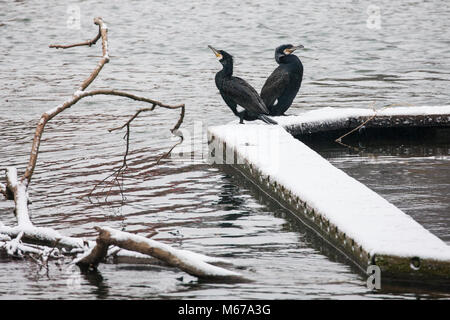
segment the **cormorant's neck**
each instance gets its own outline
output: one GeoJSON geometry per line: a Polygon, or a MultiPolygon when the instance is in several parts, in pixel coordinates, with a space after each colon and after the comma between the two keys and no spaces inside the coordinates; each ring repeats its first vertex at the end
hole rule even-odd
{"type": "Polygon", "coordinates": [[[233,62],[231,61],[227,61],[224,65],[223,63],[223,67],[222,71],[221,71],[224,76],[231,77],[233,74],[233,62]]]}
{"type": "Polygon", "coordinates": [[[291,54],[293,55],[288,55],[284,56],[280,59],[279,60],[279,64],[301,64],[301,62],[299,58],[295,55],[291,54]]]}

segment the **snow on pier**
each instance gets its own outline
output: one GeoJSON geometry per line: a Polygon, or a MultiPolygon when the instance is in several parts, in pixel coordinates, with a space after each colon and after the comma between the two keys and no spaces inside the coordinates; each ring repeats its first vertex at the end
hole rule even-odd
{"type": "MultiPolygon", "coordinates": [[[[317,153],[287,132],[313,131],[348,127],[349,119],[353,118],[361,120],[373,115],[374,111],[370,109],[341,109],[326,108],[308,112],[299,116],[277,117],[280,126],[265,125],[254,122],[243,125],[232,124],[208,128],[209,144],[213,162],[231,165],[314,230],[348,258],[365,271],[369,265],[375,264],[380,267],[383,275],[397,279],[420,280],[450,283],[450,246],[434,235],[409,216],[367,187],[331,164],[317,153]]],[[[384,126],[450,126],[450,107],[409,107],[387,109],[376,114],[383,118],[384,126]]]]}
{"type": "Polygon", "coordinates": [[[422,106],[418,107],[392,107],[379,110],[352,108],[335,108],[329,107],[313,110],[296,116],[278,117],[275,120],[294,136],[306,135],[319,132],[324,132],[334,130],[349,130],[354,128],[361,124],[366,120],[374,116],[376,116],[363,126],[366,128],[397,128],[450,127],[450,106],[422,106]]]}

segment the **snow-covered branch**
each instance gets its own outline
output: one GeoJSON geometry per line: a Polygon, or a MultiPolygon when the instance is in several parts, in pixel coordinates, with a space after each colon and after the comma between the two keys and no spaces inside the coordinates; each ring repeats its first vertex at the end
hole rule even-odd
{"type": "MultiPolygon", "coordinates": [[[[123,166],[116,172],[116,176],[121,173],[126,164],[129,147],[130,124],[140,113],[153,110],[157,107],[174,110],[179,108],[180,114],[171,132],[183,138],[177,131],[184,120],[185,104],[171,105],[152,99],[117,90],[100,90],[84,91],[94,81],[105,64],[109,62],[107,27],[101,18],[95,18],[94,22],[99,28],[98,34],[91,40],[71,45],[53,45],[49,47],[66,49],[78,46],[90,46],[102,39],[102,57],[95,68],[70,98],[58,106],[43,113],[36,128],[28,164],[22,177],[18,179],[17,169],[12,167],[6,169],[6,184],[0,183],[0,193],[4,195],[7,200],[14,200],[17,225],[13,227],[5,226],[0,221],[0,248],[10,255],[17,257],[28,257],[37,262],[42,266],[48,265],[48,259],[81,254],[81,257],[76,259],[76,263],[83,269],[94,268],[110,254],[123,257],[131,257],[135,259],[147,259],[151,257],[198,277],[207,278],[243,279],[240,274],[214,265],[212,263],[226,263],[223,259],[210,257],[185,250],[176,249],[168,245],[136,235],[108,228],[95,228],[101,233],[95,241],[88,241],[84,239],[64,236],[54,229],[34,226],[30,219],[28,207],[28,189],[37,161],[41,139],[46,125],[50,120],[82,99],[99,95],[112,95],[150,104],[151,107],[138,110],[123,126],[109,130],[112,131],[127,128],[127,147],[124,157],[123,166]]],[[[159,159],[158,161],[172,152],[173,147],[159,159]]]]}
{"type": "Polygon", "coordinates": [[[96,245],[89,254],[83,257],[75,263],[81,268],[84,269],[96,268],[100,262],[104,260],[107,254],[109,245],[113,245],[128,250],[151,256],[160,260],[171,266],[176,267],[186,272],[191,275],[201,278],[222,278],[239,280],[243,279],[241,274],[211,264],[208,262],[223,262],[223,260],[210,257],[185,250],[176,249],[166,244],[137,235],[121,231],[106,227],[95,227],[99,234],[96,241],[96,245]]]}
{"type": "Polygon", "coordinates": [[[7,193],[7,189],[6,185],[5,185],[2,183],[0,183],[0,193],[4,195],[3,196],[7,199],[8,197],[7,193]]]}

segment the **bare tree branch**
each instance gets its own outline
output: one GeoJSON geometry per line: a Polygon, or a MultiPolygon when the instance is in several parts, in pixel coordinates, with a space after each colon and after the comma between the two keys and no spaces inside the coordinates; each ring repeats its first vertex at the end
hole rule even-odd
{"type": "Polygon", "coordinates": [[[75,263],[83,270],[93,269],[97,268],[98,264],[104,260],[107,254],[109,245],[114,245],[121,248],[132,251],[137,252],[154,257],[199,278],[224,278],[228,280],[244,281],[244,278],[238,273],[212,265],[208,263],[215,260],[210,257],[187,251],[174,248],[160,242],[140,236],[106,227],[102,228],[94,227],[100,233],[96,241],[97,244],[90,253],[75,263]]]}
{"type": "Polygon", "coordinates": [[[91,40],[85,42],[69,45],[50,45],[49,48],[60,48],[65,49],[74,47],[79,46],[83,46],[85,45],[90,46],[96,43],[101,37],[102,41],[102,57],[97,66],[93,71],[89,77],[83,82],[79,89],[81,91],[85,90],[95,79],[105,64],[109,62],[108,42],[107,35],[107,31],[108,31],[106,23],[99,17],[94,18],[94,24],[99,25],[99,32],[95,38],[91,40]]]}
{"type": "MultiPolygon", "coordinates": [[[[64,237],[52,228],[35,227],[30,220],[28,206],[28,189],[36,164],[42,135],[46,124],[57,115],[86,97],[100,95],[113,95],[151,104],[151,108],[144,108],[139,110],[120,128],[111,129],[110,131],[126,128],[126,148],[121,167],[114,173],[116,181],[123,176],[123,172],[127,167],[127,156],[129,152],[130,130],[131,123],[143,112],[152,111],[157,107],[181,110],[179,118],[171,132],[179,136],[181,141],[158,159],[157,164],[163,158],[169,155],[175,146],[183,141],[182,135],[177,132],[184,118],[185,104],[170,105],[148,98],[116,90],[102,90],[84,91],[94,81],[105,64],[109,62],[107,35],[107,27],[101,18],[95,18],[94,23],[99,26],[99,34],[92,40],[72,45],[51,45],[52,48],[68,48],[95,44],[101,37],[103,57],[90,75],[67,101],[44,113],[41,117],[35,131],[29,162],[23,176],[19,182],[16,168],[6,168],[6,185],[0,182],[0,193],[15,200],[16,227],[8,227],[0,223],[0,249],[7,248],[9,254],[21,256],[25,253],[41,266],[46,268],[48,276],[48,259],[53,256],[68,255],[78,252],[83,252],[83,258],[78,259],[78,266],[97,266],[107,254],[110,245],[122,248],[125,253],[130,250],[155,257],[198,277],[227,278],[241,278],[238,273],[214,266],[208,263],[223,262],[223,260],[206,256],[188,251],[176,249],[164,244],[139,236],[107,228],[97,229],[100,233],[95,245],[81,238],[64,237]],[[56,247],[66,249],[60,251],[56,247]],[[37,255],[39,259],[33,256],[37,255]]],[[[119,183],[120,190],[123,194],[123,189],[119,183]]]]}
{"type": "MultiPolygon", "coordinates": [[[[78,91],[75,92],[72,97],[57,107],[45,112],[41,117],[36,129],[31,151],[30,159],[25,172],[21,180],[27,184],[29,184],[36,165],[41,138],[46,124],[54,117],[63,111],[77,103],[81,99],[88,96],[105,95],[110,95],[119,96],[146,103],[152,104],[153,108],[156,106],[169,109],[182,109],[182,115],[172,131],[178,128],[182,123],[184,116],[184,104],[172,106],[149,98],[139,96],[122,91],[112,90],[102,90],[84,91],[95,79],[105,64],[109,62],[107,31],[107,27],[101,18],[95,18],[94,23],[99,26],[99,31],[102,41],[102,51],[103,55],[97,66],[91,74],[81,85],[78,91]]],[[[93,40],[77,45],[89,45],[90,42],[95,43],[97,37],[93,40]]],[[[56,48],[69,47],[71,46],[51,45],[56,48]]]]}
{"type": "Polygon", "coordinates": [[[94,39],[79,43],[75,44],[67,45],[61,45],[53,44],[49,45],[49,48],[64,49],[66,49],[79,46],[89,46],[89,47],[95,44],[101,37],[101,29],[99,25],[99,31],[95,38],[94,39]]]}

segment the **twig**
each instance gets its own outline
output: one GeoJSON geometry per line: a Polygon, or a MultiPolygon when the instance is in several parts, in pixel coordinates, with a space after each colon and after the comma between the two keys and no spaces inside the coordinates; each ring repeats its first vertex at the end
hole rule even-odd
{"type": "Polygon", "coordinates": [[[169,105],[156,100],[144,97],[131,94],[127,92],[116,90],[103,89],[99,90],[95,90],[83,92],[79,93],[79,99],[89,96],[102,95],[110,95],[119,96],[131,99],[137,101],[144,102],[164,108],[169,109],[177,109],[186,107],[184,104],[173,105],[169,105]]]}
{"type": "MultiPolygon", "coordinates": [[[[132,99],[134,100],[146,102],[152,104],[152,107],[139,109],[126,123],[119,127],[112,128],[108,130],[110,132],[126,128],[126,133],[124,137],[126,141],[126,148],[121,166],[101,181],[96,184],[87,195],[89,200],[96,188],[112,177],[114,178],[106,185],[111,187],[110,188],[106,195],[105,199],[106,203],[114,185],[118,185],[121,196],[121,205],[123,205],[125,200],[123,189],[123,180],[125,171],[128,169],[127,158],[129,153],[130,131],[131,122],[136,119],[141,112],[153,111],[157,106],[170,109],[181,109],[180,117],[175,125],[170,131],[175,134],[183,121],[185,113],[185,105],[183,104],[173,106],[165,104],[155,100],[137,96],[123,92],[111,90],[100,90],[94,93],[97,94],[109,94],[116,95],[132,99]]],[[[178,145],[183,142],[183,136],[180,134],[176,134],[180,137],[180,141],[174,145],[166,152],[158,158],[154,165],[158,165],[162,159],[168,157],[174,148],[178,145]]]]}
{"type": "Polygon", "coordinates": [[[159,157],[155,163],[157,165],[159,164],[161,160],[167,158],[171,153],[175,147],[179,145],[184,141],[184,138],[181,134],[181,133],[176,135],[179,137],[180,137],[180,141],[179,141],[172,146],[168,151],[159,157]]]}
{"type": "Polygon", "coordinates": [[[374,110],[374,114],[371,116],[358,126],[345,134],[336,139],[335,142],[339,143],[346,146],[348,146],[342,143],[342,139],[347,136],[363,127],[363,126],[376,117],[378,112],[386,109],[390,107],[406,105],[411,106],[410,104],[392,104],[381,108],[377,110],[374,109],[375,102],[374,101],[371,105],[373,110],[374,110]]]}
{"type": "MultiPolygon", "coordinates": [[[[376,117],[378,111],[374,110],[374,115],[370,117],[361,124],[355,128],[343,135],[336,139],[335,142],[341,143],[342,138],[343,138],[349,135],[357,130],[358,130],[371,120],[376,117]]],[[[375,102],[372,102],[371,106],[373,110],[373,108],[375,104],[375,102]]]]}
{"type": "Polygon", "coordinates": [[[79,46],[88,46],[90,47],[96,43],[101,37],[101,29],[99,25],[99,31],[95,38],[94,39],[79,43],[75,44],[67,45],[61,45],[53,44],[49,45],[49,48],[64,49],[66,49],[79,46]]]}

